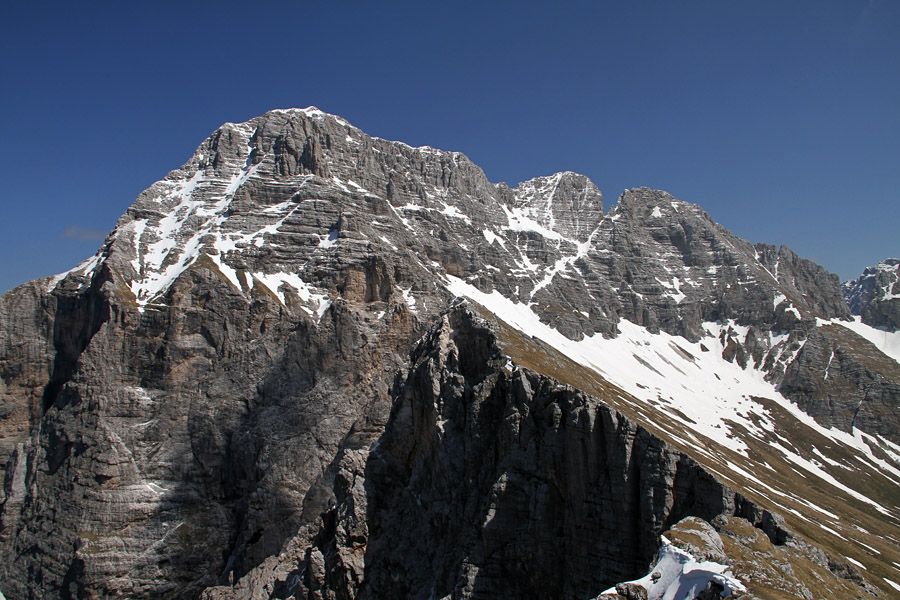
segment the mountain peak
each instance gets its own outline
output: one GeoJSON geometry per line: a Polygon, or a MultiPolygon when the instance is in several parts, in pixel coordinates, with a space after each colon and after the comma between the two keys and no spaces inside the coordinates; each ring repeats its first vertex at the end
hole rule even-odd
{"type": "Polygon", "coordinates": [[[886,258],[874,266],[866,267],[859,278],[844,282],[843,290],[851,311],[860,316],[863,323],[891,331],[900,330],[900,258],[886,258]]]}
{"type": "Polygon", "coordinates": [[[633,218],[678,218],[679,213],[690,214],[711,220],[699,206],[686,202],[680,201],[667,191],[654,189],[646,187],[639,187],[625,190],[618,199],[614,213],[611,209],[611,215],[615,214],[620,215],[626,214],[633,218]]]}
{"type": "Polygon", "coordinates": [[[881,261],[874,267],[875,271],[895,271],[900,270],[900,258],[888,258],[881,261]]]}
{"type": "MultiPolygon", "coordinates": [[[[375,138],[312,107],[279,110],[213,131],[184,165],[141,193],[96,255],[68,273],[0,297],[0,467],[6,475],[0,494],[0,576],[9,597],[81,596],[147,598],[355,597],[504,596],[503,590],[546,590],[549,597],[594,597],[609,585],[647,573],[663,532],[687,515],[711,521],[803,551],[819,570],[780,595],[855,599],[866,593],[851,560],[882,586],[899,565],[900,513],[897,504],[900,371],[892,334],[843,319],[849,315],[837,278],[787,249],[742,241],[700,209],[663,191],[635,187],[604,217],[601,192],[587,177],[567,171],[522,182],[514,189],[492,182],[464,155],[375,138]],[[811,585],[853,576],[843,596],[811,585]],[[836,557],[805,547],[798,530],[836,557]]],[[[754,594],[753,568],[737,575],[754,594]]],[[[890,268],[876,268],[870,280],[894,274],[890,268]]]]}
{"type": "Polygon", "coordinates": [[[257,117],[257,119],[266,117],[271,115],[284,114],[291,116],[301,115],[313,119],[332,119],[341,125],[353,127],[348,121],[337,115],[325,112],[314,106],[310,106],[306,108],[296,108],[274,109],[267,111],[263,117],[257,117]]]}
{"type": "Polygon", "coordinates": [[[548,229],[579,242],[587,241],[604,216],[602,201],[602,193],[588,177],[569,171],[564,171],[548,176],[537,177],[521,183],[513,190],[515,195],[514,206],[521,209],[526,214],[548,229]]]}

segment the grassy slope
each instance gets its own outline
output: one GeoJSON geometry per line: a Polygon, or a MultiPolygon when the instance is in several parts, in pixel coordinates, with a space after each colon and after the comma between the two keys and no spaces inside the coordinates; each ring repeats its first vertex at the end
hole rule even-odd
{"type": "MultiPolygon", "coordinates": [[[[478,307],[484,317],[494,322],[502,348],[517,364],[540,372],[597,397],[696,460],[728,485],[756,503],[782,515],[788,528],[822,549],[835,560],[846,563],[846,556],[863,565],[862,575],[871,583],[887,592],[886,598],[894,591],[882,578],[900,581],[900,486],[859,457],[854,450],[826,438],[791,415],[775,402],[759,399],[772,413],[778,429],[769,433],[771,440],[787,441],[806,459],[820,460],[810,449],[815,446],[830,459],[846,467],[826,466],[826,470],[843,485],[858,490],[888,509],[893,515],[885,515],[847,492],[805,472],[763,440],[748,436],[749,458],[684,429],[677,421],[665,419],[660,407],[649,405],[608,382],[594,371],[573,361],[546,344],[511,327],[485,309],[478,307]],[[687,434],[698,441],[694,446],[680,442],[687,434]]],[[[826,575],[820,567],[798,557],[794,568],[816,582],[826,575]]],[[[757,586],[756,594],[766,598],[783,598],[777,586],[757,586]]],[[[853,597],[833,588],[829,592],[833,598],[853,597]]],[[[759,562],[758,555],[747,567],[747,575],[753,572],[752,562],[759,562]]],[[[735,553],[741,545],[735,542],[730,546],[735,553]]],[[[734,423],[733,431],[740,434],[740,426],[734,423]]],[[[769,551],[765,554],[772,560],[778,559],[769,551]]],[[[853,585],[850,589],[857,595],[860,589],[853,585]]]]}

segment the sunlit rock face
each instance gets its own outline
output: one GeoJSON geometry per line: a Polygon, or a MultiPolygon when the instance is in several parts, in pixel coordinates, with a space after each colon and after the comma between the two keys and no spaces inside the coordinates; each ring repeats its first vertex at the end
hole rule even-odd
{"type": "Polygon", "coordinates": [[[874,267],[867,267],[859,278],[845,282],[843,288],[849,306],[853,315],[860,315],[863,323],[892,332],[900,331],[900,259],[892,258],[882,261],[874,267]]]}
{"type": "Polygon", "coordinates": [[[67,273],[25,284],[0,298],[0,460],[5,467],[0,512],[0,590],[10,598],[220,598],[496,596],[541,581],[542,596],[583,597],[644,574],[659,546],[659,534],[684,516],[741,518],[761,528],[782,512],[781,541],[807,536],[842,564],[865,563],[871,585],[891,590],[898,528],[898,364],[891,334],[852,321],[837,278],[782,246],[752,245],[729,232],[698,207],[646,187],[629,190],[605,213],[599,189],[586,177],[566,171],[515,186],[492,183],[465,155],[372,138],[338,117],[311,108],[273,111],[246,123],[222,125],[185,164],[140,194],[95,256],[67,273]],[[829,530],[860,544],[835,544],[829,530]],[[796,490],[797,472],[809,481],[796,490]]]}

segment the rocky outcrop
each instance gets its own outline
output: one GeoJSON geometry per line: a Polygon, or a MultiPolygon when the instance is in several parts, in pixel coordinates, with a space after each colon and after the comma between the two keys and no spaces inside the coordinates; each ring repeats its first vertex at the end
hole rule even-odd
{"type": "Polygon", "coordinates": [[[842,294],[840,281],[837,275],[830,273],[820,266],[809,260],[801,258],[784,245],[777,248],[767,244],[755,244],[758,263],[766,269],[767,273],[775,279],[781,287],[782,291],[792,303],[798,301],[807,307],[809,311],[823,318],[835,318],[846,319],[849,315],[842,294]]]}
{"type": "Polygon", "coordinates": [[[367,478],[371,487],[366,593],[370,597],[413,597],[517,598],[526,596],[584,598],[643,569],[655,553],[658,533],[687,514],[696,514],[708,519],[733,511],[733,493],[685,456],[597,400],[546,377],[508,363],[487,324],[462,308],[443,317],[413,352],[411,370],[398,389],[389,425],[371,458],[367,478]]]}
{"type": "Polygon", "coordinates": [[[853,314],[860,315],[863,323],[891,331],[900,330],[900,259],[890,258],[882,261],[874,267],[867,267],[859,278],[845,282],[843,288],[846,299],[853,314]]]}
{"type": "Polygon", "coordinates": [[[58,386],[64,379],[65,364],[72,362],[70,357],[57,359],[57,345],[64,346],[64,338],[71,336],[66,327],[55,328],[54,318],[57,308],[56,298],[46,294],[40,282],[31,282],[0,298],[0,395],[3,399],[0,409],[0,453],[4,460],[29,439],[32,429],[40,420],[46,398],[53,394],[50,382],[54,375],[58,386]]]}
{"type": "Polygon", "coordinates": [[[588,242],[604,217],[601,191],[586,176],[570,172],[562,172],[546,177],[540,177],[521,183],[514,191],[514,205],[547,229],[580,243],[588,242]]]}
{"type": "MultiPolygon", "coordinates": [[[[669,585],[667,592],[681,591],[676,597],[691,597],[700,600],[726,597],[747,600],[788,597],[809,600],[822,598],[849,600],[877,596],[877,590],[860,588],[867,585],[852,565],[837,565],[825,557],[821,550],[793,540],[787,543],[775,543],[759,528],[742,518],[722,515],[711,523],[694,517],[686,518],[664,533],[666,540],[660,553],[669,546],[679,549],[698,563],[708,561],[727,567],[725,584],[736,579],[743,583],[743,590],[726,593],[725,586],[712,579],[698,595],[683,596],[685,589],[700,587],[704,579],[701,565],[695,565],[701,573],[689,572],[669,585]]],[[[619,595],[628,599],[648,590],[643,586],[626,582],[615,587],[627,592],[619,595]]],[[[645,585],[661,580],[664,570],[673,566],[656,562],[651,568],[645,585]]],[[[602,595],[597,600],[615,600],[614,596],[602,595]]],[[[657,589],[653,597],[660,597],[657,589]]]]}
{"type": "MultiPolygon", "coordinates": [[[[755,247],[735,236],[716,223],[698,206],[679,201],[665,192],[640,188],[626,191],[595,232],[591,248],[581,262],[584,289],[577,289],[571,284],[564,288],[567,297],[594,299],[591,315],[605,311],[598,330],[608,333],[609,324],[623,318],[654,331],[660,330],[692,340],[702,337],[702,322],[735,320],[739,324],[752,326],[761,334],[809,327],[811,317],[846,318],[849,314],[843,301],[838,278],[813,263],[799,258],[788,249],[761,245],[755,247]]],[[[546,294],[548,302],[555,288],[548,288],[546,294]]],[[[542,290],[534,299],[546,297],[542,290]]],[[[584,308],[575,306],[574,313],[584,308]]]]}

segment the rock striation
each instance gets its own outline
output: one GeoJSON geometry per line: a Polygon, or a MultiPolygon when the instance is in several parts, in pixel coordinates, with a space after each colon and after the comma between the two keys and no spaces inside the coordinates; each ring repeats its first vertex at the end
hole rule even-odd
{"type": "Polygon", "coordinates": [[[775,506],[817,523],[823,516],[792,498],[790,465],[800,465],[819,482],[803,491],[836,516],[826,527],[859,536],[862,546],[844,547],[801,519],[788,523],[842,558],[856,556],[885,587],[900,556],[870,531],[900,537],[897,361],[843,325],[851,316],[837,277],[783,247],[752,245],[727,231],[700,208],[647,187],[627,190],[607,213],[599,190],[588,178],[567,171],[510,186],[492,183],[465,155],[373,138],[340,118],[311,108],[272,111],[245,123],[223,125],[199,146],[187,163],[141,193],[94,256],[69,272],[27,284],[0,297],[0,589],[9,598],[241,598],[434,596],[477,597],[534,586],[554,597],[575,597],[641,574],[657,550],[659,534],[682,517],[747,516],[761,528],[775,506]],[[645,375],[698,373],[701,358],[714,354],[715,377],[735,382],[720,427],[737,441],[733,448],[693,426],[707,418],[699,408],[671,405],[669,389],[653,388],[621,370],[601,376],[594,363],[562,351],[581,342],[625,342],[645,375]],[[447,310],[459,295],[505,301],[504,307],[447,310]],[[532,326],[509,325],[524,313],[532,326]]]}

